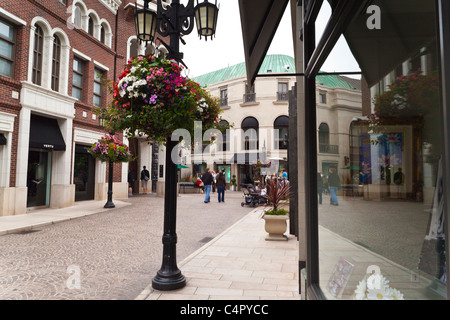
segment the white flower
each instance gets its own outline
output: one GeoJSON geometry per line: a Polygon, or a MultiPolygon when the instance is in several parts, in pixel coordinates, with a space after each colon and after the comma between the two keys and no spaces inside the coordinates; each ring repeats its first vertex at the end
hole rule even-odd
{"type": "Polygon", "coordinates": [[[404,300],[404,297],[402,293],[398,290],[394,288],[390,288],[391,292],[390,294],[393,298],[393,300],[404,300]]]}
{"type": "Polygon", "coordinates": [[[369,277],[367,280],[367,288],[370,289],[378,289],[387,288],[389,283],[389,282],[383,275],[374,273],[370,276],[369,277]]]}
{"type": "Polygon", "coordinates": [[[367,295],[366,297],[367,289],[367,284],[365,280],[361,281],[360,281],[355,290],[355,295],[354,299],[357,300],[367,300],[367,295]]]}
{"type": "Polygon", "coordinates": [[[368,289],[367,298],[370,300],[393,300],[393,297],[390,288],[385,286],[380,287],[382,288],[376,289],[368,289]]]}

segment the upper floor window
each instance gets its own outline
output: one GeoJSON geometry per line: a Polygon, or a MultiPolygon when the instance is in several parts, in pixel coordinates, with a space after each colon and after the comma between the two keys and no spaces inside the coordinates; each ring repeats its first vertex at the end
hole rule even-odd
{"type": "Polygon", "coordinates": [[[244,103],[249,102],[254,102],[256,101],[256,97],[254,85],[253,86],[249,86],[247,83],[245,86],[244,103]]]}
{"type": "Polygon", "coordinates": [[[279,82],[278,84],[277,101],[287,101],[288,99],[288,83],[286,82],[279,82]]]}
{"type": "Polygon", "coordinates": [[[51,88],[55,91],[59,91],[60,68],[61,60],[61,42],[58,36],[54,36],[53,46],[53,50],[52,67],[51,88]]]}
{"type": "Polygon", "coordinates": [[[13,75],[14,65],[14,58],[15,36],[14,27],[11,25],[1,20],[0,21],[0,74],[10,77],[14,76],[13,75]]]}
{"type": "Polygon", "coordinates": [[[77,100],[82,100],[83,92],[83,79],[84,65],[83,61],[77,58],[74,58],[73,63],[73,72],[72,91],[72,95],[73,97],[79,99],[77,100]]]}
{"type": "Polygon", "coordinates": [[[319,92],[319,103],[324,104],[328,103],[327,102],[327,100],[326,93],[324,92],[319,92]]]}
{"type": "Polygon", "coordinates": [[[33,61],[32,74],[32,81],[34,84],[41,85],[42,77],[42,66],[43,54],[44,38],[44,34],[43,29],[39,26],[37,25],[35,30],[34,37],[33,61]]]}
{"type": "Polygon", "coordinates": [[[102,96],[102,80],[103,74],[102,76],[102,71],[98,69],[95,69],[94,72],[94,81],[93,100],[93,105],[97,107],[101,106],[102,96]]]}
{"type": "Polygon", "coordinates": [[[75,5],[74,12],[74,24],[79,28],[83,27],[82,26],[82,15],[81,8],[77,5],[75,5]]]}
{"type": "Polygon", "coordinates": [[[227,88],[222,88],[224,89],[220,89],[220,96],[221,106],[227,106],[228,104],[228,95],[227,88]]]}

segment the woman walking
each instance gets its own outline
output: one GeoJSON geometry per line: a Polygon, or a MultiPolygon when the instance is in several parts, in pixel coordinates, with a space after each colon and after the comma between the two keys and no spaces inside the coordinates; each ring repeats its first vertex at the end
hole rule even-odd
{"type": "Polygon", "coordinates": [[[218,202],[224,202],[224,198],[225,188],[226,185],[224,171],[222,171],[217,175],[216,179],[216,183],[218,196],[218,202]]]}

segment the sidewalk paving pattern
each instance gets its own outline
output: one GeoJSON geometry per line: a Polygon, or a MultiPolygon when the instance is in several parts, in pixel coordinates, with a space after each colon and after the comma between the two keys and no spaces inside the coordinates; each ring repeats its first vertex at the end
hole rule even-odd
{"type": "MultiPolygon", "coordinates": [[[[299,281],[298,262],[298,240],[293,236],[288,234],[288,241],[265,241],[264,221],[261,217],[264,207],[258,207],[250,211],[230,227],[177,264],[187,281],[185,288],[169,291],[152,290],[150,278],[147,287],[137,296],[135,300],[210,300],[221,299],[243,300],[247,299],[256,300],[300,300],[301,296],[298,292],[299,281]]],[[[380,265],[384,273],[397,287],[405,293],[405,299],[422,299],[427,297],[417,290],[430,284],[430,280],[420,277],[412,282],[411,277],[411,269],[402,266],[376,253],[321,225],[319,231],[322,287],[325,287],[337,262],[343,256],[356,265],[343,293],[343,298],[350,298],[367,265],[380,265]]],[[[0,235],[31,229],[57,222],[106,211],[97,201],[77,203],[74,207],[62,209],[39,210],[24,215],[0,217],[0,235]]],[[[323,205],[320,213],[337,215],[341,212],[349,212],[357,206],[361,207],[361,217],[366,216],[367,206],[374,207],[372,203],[359,199],[340,199],[339,210],[323,205]]],[[[391,212],[398,215],[403,214],[400,206],[410,206],[410,203],[391,203],[391,212]]],[[[129,206],[130,202],[115,200],[116,207],[129,206]]],[[[197,199],[200,207],[194,210],[201,210],[208,206],[197,199]]],[[[233,201],[239,201],[240,193],[236,192],[233,201]]],[[[183,197],[198,197],[202,195],[183,195],[183,197]]],[[[330,300],[335,298],[324,290],[330,300]]],[[[324,215],[323,222],[328,222],[324,215]]],[[[345,222],[350,226],[351,220],[345,222]]],[[[368,228],[373,223],[368,223],[368,228]]]]}

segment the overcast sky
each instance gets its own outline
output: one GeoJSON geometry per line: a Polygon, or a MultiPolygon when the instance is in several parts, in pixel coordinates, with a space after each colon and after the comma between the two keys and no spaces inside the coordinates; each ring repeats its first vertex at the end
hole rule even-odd
{"type": "MultiPolygon", "coordinates": [[[[199,39],[195,26],[193,32],[189,35],[184,37],[187,45],[180,44],[180,51],[184,53],[184,58],[183,60],[189,69],[188,76],[192,78],[216,70],[239,63],[244,62],[244,56],[241,25],[238,4],[238,0],[218,0],[219,12],[216,35],[211,42],[209,37],[207,41],[199,39]]],[[[321,70],[330,72],[335,71],[360,71],[359,67],[353,58],[344,40],[340,39],[337,46],[330,55],[321,70]]],[[[280,25],[269,49],[267,54],[286,54],[293,57],[292,35],[290,13],[290,6],[288,5],[280,25]]],[[[324,6],[318,18],[316,25],[316,35],[320,35],[329,17],[330,11],[326,0],[324,6]]]]}

